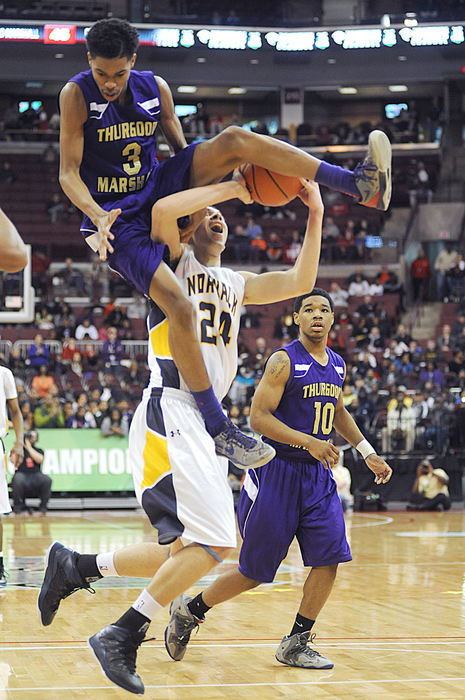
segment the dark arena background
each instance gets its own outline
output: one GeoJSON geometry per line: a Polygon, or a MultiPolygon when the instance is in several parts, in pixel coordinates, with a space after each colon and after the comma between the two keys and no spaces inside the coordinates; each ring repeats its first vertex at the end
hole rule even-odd
{"type": "MultiPolygon", "coordinates": [[[[389,484],[377,486],[358,452],[333,433],[351,484],[341,493],[353,561],[340,567],[334,590],[316,625],[318,651],[335,661],[333,670],[286,669],[275,661],[274,650],[292,623],[306,575],[297,544],[292,545],[274,580],[218,607],[193,638],[182,664],[171,661],[162,642],[169,611],[153,622],[150,632],[156,637],[140,649],[137,668],[150,699],[287,698],[299,693],[312,698],[463,698],[465,639],[464,474],[465,452],[465,3],[461,0],[284,0],[228,3],[191,0],[4,0],[0,5],[0,204],[28,246],[29,263],[22,273],[0,273],[0,363],[13,371],[26,434],[36,431],[44,459],[40,469],[52,479],[51,496],[45,506],[37,492],[27,492],[21,504],[11,499],[12,513],[3,517],[3,555],[6,584],[0,586],[0,699],[124,698],[129,694],[103,677],[85,640],[131,605],[148,580],[128,577],[105,578],[95,584],[96,596],[80,591],[62,603],[53,627],[42,627],[35,611],[47,549],[55,539],[82,553],[108,552],[154,538],[154,531],[135,498],[128,460],[128,429],[148,379],[147,302],[94,255],[79,233],[81,214],[59,187],[59,91],[69,78],[87,67],[85,35],[95,20],[112,17],[128,19],[140,32],[136,69],[149,70],[167,80],[188,143],[210,139],[232,124],[290,143],[326,161],[351,169],[365,157],[368,135],[374,128],[386,132],[392,144],[392,201],[386,213],[358,205],[353,198],[321,187],[325,210],[318,284],[332,294],[336,318],[327,343],[347,361],[342,401],[370,442],[394,470],[389,484]],[[418,503],[418,477],[429,472],[440,476],[443,498],[434,510],[418,503]]],[[[298,198],[282,208],[243,204],[237,199],[219,205],[230,229],[222,264],[237,270],[289,269],[301,250],[307,211],[298,198]]],[[[250,402],[270,352],[296,338],[291,302],[243,307],[237,375],[223,405],[234,422],[250,434],[250,402]]],[[[190,591],[195,595],[220,574],[237,566],[239,549],[190,591]]],[[[236,501],[244,474],[230,464],[229,479],[236,501]]],[[[160,129],[155,131],[160,162],[172,155],[160,129]]],[[[14,444],[13,429],[4,440],[7,452],[14,444]]],[[[14,466],[8,461],[8,482],[14,477],[14,466]]]]}

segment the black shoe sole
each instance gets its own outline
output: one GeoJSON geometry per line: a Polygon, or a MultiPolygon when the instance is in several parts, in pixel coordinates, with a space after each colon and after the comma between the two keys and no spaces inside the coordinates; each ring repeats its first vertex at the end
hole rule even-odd
{"type": "Polygon", "coordinates": [[[104,652],[101,651],[101,646],[98,639],[97,640],[97,634],[88,639],[88,645],[93,652],[99,663],[100,668],[102,672],[111,682],[127,691],[132,693],[141,695],[145,693],[145,687],[140,690],[136,690],[123,683],[118,679],[116,677],[112,676],[111,672],[107,671],[104,665],[104,652]]]}
{"type": "Polygon", "coordinates": [[[57,570],[57,562],[54,553],[57,549],[64,546],[58,542],[54,542],[50,547],[47,552],[45,564],[45,574],[41,589],[38,598],[38,607],[41,620],[43,626],[49,626],[55,617],[56,611],[52,614],[51,618],[47,621],[44,620],[44,615],[41,606],[41,602],[48,593],[50,584],[57,570]],[[52,565],[50,565],[50,560],[52,556],[52,565]]]}

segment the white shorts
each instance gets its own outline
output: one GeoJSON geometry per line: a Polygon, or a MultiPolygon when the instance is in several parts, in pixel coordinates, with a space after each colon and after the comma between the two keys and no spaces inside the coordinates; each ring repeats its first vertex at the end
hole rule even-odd
{"type": "MultiPolygon", "coordinates": [[[[7,475],[7,460],[2,440],[0,440],[0,515],[3,513],[7,513],[11,512],[11,508],[8,494],[7,475]]],[[[0,549],[1,547],[1,541],[0,543],[0,549]]]]}
{"type": "Polygon", "coordinates": [[[236,547],[236,532],[233,497],[227,474],[227,460],[216,456],[214,442],[206,430],[204,422],[192,396],[180,390],[163,388],[146,391],[134,415],[129,432],[129,457],[137,499],[144,509],[152,524],[158,531],[159,544],[168,544],[178,537],[207,546],[236,547]]]}

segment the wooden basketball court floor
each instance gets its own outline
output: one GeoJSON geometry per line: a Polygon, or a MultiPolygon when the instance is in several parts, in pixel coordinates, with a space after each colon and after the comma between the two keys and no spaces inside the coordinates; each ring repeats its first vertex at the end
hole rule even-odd
{"type": "MultiPolygon", "coordinates": [[[[293,624],[305,575],[295,542],[274,583],[265,585],[209,612],[206,622],[192,641],[182,662],[173,662],[164,651],[163,635],[168,613],[155,620],[149,631],[158,638],[140,647],[137,668],[145,684],[147,698],[202,700],[256,698],[326,698],[362,699],[465,698],[465,515],[463,511],[444,513],[355,513],[347,521],[354,561],[340,566],[336,585],[316,627],[316,647],[335,662],[334,669],[323,671],[291,668],[279,664],[274,657],[276,646],[293,624]]],[[[142,512],[86,512],[75,514],[57,513],[46,517],[4,518],[4,549],[10,574],[8,585],[0,590],[0,700],[40,700],[129,698],[130,694],[106,680],[86,642],[89,636],[118,617],[134,601],[144,584],[142,579],[106,579],[95,584],[95,596],[81,590],[64,601],[51,627],[41,628],[35,603],[43,574],[43,555],[55,538],[80,552],[108,551],[152,537],[151,529],[142,512]]],[[[214,570],[212,576],[234,564],[236,557],[214,570]]],[[[191,592],[199,592],[207,582],[205,578],[191,592]]]]}

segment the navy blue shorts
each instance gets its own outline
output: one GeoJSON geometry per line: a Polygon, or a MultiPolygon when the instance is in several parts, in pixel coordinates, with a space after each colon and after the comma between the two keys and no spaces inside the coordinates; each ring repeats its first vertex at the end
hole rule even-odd
{"type": "MultiPolygon", "coordinates": [[[[111,230],[115,237],[111,243],[115,251],[107,257],[110,268],[117,272],[140,292],[149,296],[149,289],[154,274],[162,260],[170,261],[167,246],[155,243],[150,237],[152,206],[158,199],[189,188],[190,169],[196,145],[192,144],[162,163],[151,174],[143,190],[120,199],[105,202],[100,205],[106,210],[121,208],[122,212],[114,223],[111,230]]],[[[89,218],[85,215],[80,230],[84,237],[88,239],[97,229],[89,218]]]]}
{"type": "Polygon", "coordinates": [[[316,464],[284,460],[277,457],[262,468],[248,471],[238,500],[237,515],[239,527],[243,540],[239,561],[239,571],[248,578],[262,582],[272,582],[280,564],[285,558],[294,537],[298,540],[304,565],[311,567],[327,566],[352,560],[350,549],[346,537],[343,512],[335,481],[330,470],[324,469],[321,463],[316,464]]]}

